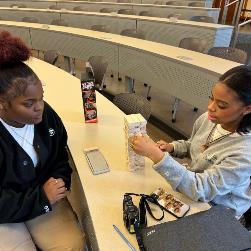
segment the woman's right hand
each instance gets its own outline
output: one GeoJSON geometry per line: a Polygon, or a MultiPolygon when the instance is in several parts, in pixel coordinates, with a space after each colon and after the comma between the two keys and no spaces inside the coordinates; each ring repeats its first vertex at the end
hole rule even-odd
{"type": "Polygon", "coordinates": [[[157,146],[155,142],[147,136],[134,136],[130,138],[130,140],[131,146],[134,151],[135,152],[140,155],[145,156],[151,159],[155,164],[157,163],[163,158],[164,154],[157,146]]]}
{"type": "Polygon", "coordinates": [[[163,151],[166,151],[170,153],[174,151],[174,147],[173,144],[168,143],[163,140],[158,140],[160,141],[156,141],[158,142],[156,143],[159,148],[163,151]]]}
{"type": "Polygon", "coordinates": [[[51,205],[55,204],[56,202],[60,200],[66,196],[66,190],[64,180],[60,178],[56,179],[52,177],[48,179],[43,186],[43,188],[51,205]]]}

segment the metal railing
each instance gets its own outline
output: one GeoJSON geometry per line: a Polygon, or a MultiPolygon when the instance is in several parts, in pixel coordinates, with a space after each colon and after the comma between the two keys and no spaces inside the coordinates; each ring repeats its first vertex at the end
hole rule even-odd
{"type": "Polygon", "coordinates": [[[226,18],[228,11],[228,7],[234,5],[232,4],[236,4],[234,14],[232,20],[232,24],[233,26],[237,26],[239,22],[239,19],[243,3],[243,0],[235,0],[231,2],[229,1],[231,0],[227,0],[224,7],[223,12],[222,19],[221,21],[224,25],[226,22],[226,18]]]}
{"type": "Polygon", "coordinates": [[[251,19],[248,20],[243,22],[237,25],[233,36],[232,45],[231,47],[235,48],[234,47],[236,46],[238,35],[240,30],[240,26],[241,27],[247,24],[251,23],[251,19]]]}

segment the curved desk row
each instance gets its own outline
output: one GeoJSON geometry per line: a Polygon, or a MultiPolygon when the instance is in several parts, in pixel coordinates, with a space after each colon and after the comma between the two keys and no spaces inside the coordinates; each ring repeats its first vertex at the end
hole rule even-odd
{"type": "Polygon", "coordinates": [[[207,46],[206,51],[213,47],[228,47],[231,40],[233,30],[233,26],[222,25],[218,24],[197,22],[181,20],[172,23],[169,19],[164,18],[124,15],[104,13],[73,11],[65,11],[41,9],[29,9],[25,8],[21,9],[16,9],[4,7],[0,7],[0,16],[2,20],[21,21],[23,17],[33,17],[38,19],[39,23],[50,24],[52,20],[59,19],[65,20],[70,27],[90,29],[92,25],[107,25],[110,29],[111,33],[120,34],[123,29],[140,29],[144,31],[146,40],[147,40],[170,45],[178,47],[179,43],[183,38],[193,36],[207,41],[207,46]]]}
{"type": "MultiPolygon", "coordinates": [[[[212,3],[214,3],[210,0],[198,0],[194,1],[190,0],[174,0],[174,1],[177,5],[184,6],[189,6],[190,3],[199,3],[205,7],[210,8],[212,7],[212,3]]],[[[156,4],[157,1],[159,5],[160,3],[164,5],[167,4],[165,3],[170,1],[168,0],[164,0],[160,1],[156,0],[139,0],[142,1],[139,3],[144,4],[156,4]]],[[[138,0],[134,0],[131,2],[136,3],[138,3],[135,1],[140,1],[138,0]]],[[[113,0],[109,1],[112,2],[113,2],[113,1],[113,0]]],[[[115,0],[114,1],[114,2],[116,2],[115,0]]]]}
{"type": "Polygon", "coordinates": [[[49,49],[58,50],[62,55],[87,60],[90,56],[97,55],[104,56],[108,63],[110,69],[138,80],[151,85],[180,99],[194,106],[204,110],[207,106],[208,95],[210,95],[212,85],[218,78],[222,74],[232,67],[240,65],[234,62],[187,50],[153,42],[107,33],[67,27],[50,26],[38,24],[20,23],[16,22],[0,21],[0,28],[8,30],[14,34],[20,36],[28,43],[31,48],[44,51],[49,49]]]}
{"type": "MultiPolygon", "coordinates": [[[[69,196],[72,205],[85,228],[90,250],[111,251],[127,251],[128,247],[114,230],[112,226],[115,223],[135,247],[137,247],[135,236],[128,233],[123,224],[122,215],[122,200],[125,192],[150,193],[159,187],[163,187],[191,206],[189,214],[208,209],[210,205],[203,203],[194,202],[177,192],[172,191],[168,183],[152,169],[150,160],[146,160],[146,166],[144,170],[133,173],[128,171],[126,166],[125,147],[125,137],[123,131],[123,113],[109,101],[97,92],[98,124],[84,124],[82,102],[80,87],[80,81],[76,78],[60,69],[34,58],[28,62],[30,66],[37,74],[44,84],[44,95],[45,99],[56,111],[62,119],[66,127],[68,134],[68,144],[77,172],[73,173],[72,189],[69,196]],[[84,148],[97,146],[104,155],[110,167],[111,172],[93,177],[83,153],[84,148]]],[[[166,213],[166,220],[172,220],[175,218],[166,213]]],[[[150,218],[148,223],[153,224],[150,218]]]]}
{"type": "MultiPolygon", "coordinates": [[[[212,6],[213,1],[211,0],[175,0],[173,1],[178,4],[175,6],[188,6],[189,3],[199,3],[203,5],[205,7],[211,8],[212,6]]],[[[166,2],[168,2],[171,0],[128,0],[128,3],[146,4],[155,4],[162,5],[160,4],[166,5],[166,2]]],[[[103,0],[105,1],[99,0],[87,0],[87,2],[107,2],[119,2],[119,0],[108,0],[110,1],[103,0]]],[[[23,1],[21,0],[20,0],[18,1],[23,1]]],[[[59,0],[57,1],[62,1],[60,0],[59,0]]],[[[33,0],[35,1],[37,0],[33,0]]],[[[61,0],[63,1],[65,0],[61,0]]]]}
{"type": "MultiPolygon", "coordinates": [[[[99,12],[100,9],[105,8],[111,8],[115,11],[122,9],[134,9],[138,13],[142,11],[149,11],[153,12],[157,16],[166,18],[170,14],[178,13],[181,14],[182,19],[189,20],[193,16],[212,16],[217,24],[219,15],[220,8],[208,8],[198,7],[178,6],[162,5],[144,4],[122,3],[101,2],[97,2],[75,1],[57,1],[45,0],[41,1],[39,0],[33,1],[25,0],[20,2],[30,8],[41,8],[45,9],[52,5],[56,5],[61,8],[71,10],[75,7],[79,6],[90,11],[99,12]]],[[[0,0],[0,6],[4,7],[5,6],[9,7],[14,4],[20,4],[19,0],[0,0]]]]}

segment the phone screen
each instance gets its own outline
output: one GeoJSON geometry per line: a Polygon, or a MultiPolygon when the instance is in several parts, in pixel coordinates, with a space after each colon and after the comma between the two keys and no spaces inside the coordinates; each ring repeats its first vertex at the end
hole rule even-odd
{"type": "Polygon", "coordinates": [[[103,155],[99,150],[100,149],[94,149],[92,150],[86,150],[85,153],[87,160],[91,169],[93,173],[94,174],[98,174],[102,173],[107,172],[110,170],[108,164],[103,155]]]}

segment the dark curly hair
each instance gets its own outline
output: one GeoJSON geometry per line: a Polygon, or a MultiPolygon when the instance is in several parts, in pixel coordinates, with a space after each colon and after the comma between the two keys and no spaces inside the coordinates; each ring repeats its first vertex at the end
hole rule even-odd
{"type": "MultiPolygon", "coordinates": [[[[246,105],[251,105],[251,66],[243,65],[232,68],[225,73],[219,78],[219,81],[223,83],[235,92],[238,96],[241,101],[246,105]]],[[[250,132],[251,130],[251,113],[245,114],[237,130],[238,133],[245,134],[250,132]]]]}
{"type": "Polygon", "coordinates": [[[40,82],[39,78],[37,76],[28,65],[23,62],[27,60],[31,57],[31,51],[21,39],[13,36],[7,31],[0,31],[0,96],[6,100],[9,101],[15,97],[23,94],[29,84],[36,84],[40,82]]]}

